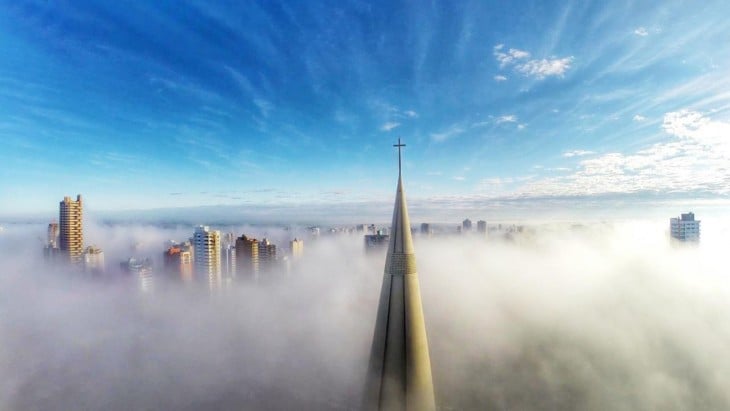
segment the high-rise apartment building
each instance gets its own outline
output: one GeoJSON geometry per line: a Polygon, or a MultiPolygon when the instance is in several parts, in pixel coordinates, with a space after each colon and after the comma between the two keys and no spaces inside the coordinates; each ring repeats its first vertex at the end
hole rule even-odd
{"type": "Polygon", "coordinates": [[[364,241],[365,251],[369,253],[383,251],[386,247],[389,241],[390,236],[379,231],[375,234],[364,235],[364,241]]]}
{"type": "Polygon", "coordinates": [[[163,264],[166,272],[178,278],[184,282],[191,282],[193,278],[194,265],[193,262],[193,248],[190,242],[186,242],[182,244],[175,244],[168,248],[163,254],[163,264]]]}
{"type": "Polygon", "coordinates": [[[222,274],[224,279],[229,280],[237,276],[236,265],[236,252],[235,248],[233,244],[228,244],[223,246],[221,251],[222,265],[222,274]]]}
{"type": "Polygon", "coordinates": [[[238,274],[245,278],[257,279],[259,271],[259,242],[254,238],[250,238],[243,234],[241,237],[237,238],[235,247],[236,253],[236,264],[238,274]]]}
{"type": "Polygon", "coordinates": [[[81,262],[83,250],[82,209],[82,196],[78,195],[76,201],[67,196],[60,202],[59,223],[59,247],[61,251],[67,258],[70,262],[75,263],[81,262]]]}
{"type": "Polygon", "coordinates": [[[303,240],[294,238],[295,239],[290,242],[290,246],[291,250],[292,258],[297,259],[303,256],[303,252],[304,244],[303,240]]]}
{"type": "Polygon", "coordinates": [[[692,242],[697,242],[700,238],[700,225],[701,221],[695,219],[694,213],[690,212],[679,215],[680,217],[670,219],[670,233],[671,237],[679,241],[692,242]]]}
{"type": "Polygon", "coordinates": [[[214,230],[210,230],[208,226],[199,225],[196,229],[193,236],[194,260],[196,275],[202,280],[207,280],[211,288],[217,288],[221,283],[221,238],[220,231],[214,230]]]}
{"type": "Polygon", "coordinates": [[[277,250],[276,245],[272,243],[266,238],[265,238],[259,242],[259,261],[260,267],[266,270],[271,270],[277,258],[277,250]]]}
{"type": "Polygon", "coordinates": [[[48,224],[47,235],[47,243],[49,247],[54,248],[58,248],[59,230],[59,226],[57,222],[52,222],[48,224]]]}

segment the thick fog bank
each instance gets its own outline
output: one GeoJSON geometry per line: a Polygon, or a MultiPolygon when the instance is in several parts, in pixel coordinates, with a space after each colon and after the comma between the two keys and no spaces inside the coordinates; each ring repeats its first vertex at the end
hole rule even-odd
{"type": "MultiPolygon", "coordinates": [[[[638,223],[542,226],[507,235],[493,231],[486,240],[477,236],[414,238],[439,409],[602,410],[730,409],[730,296],[725,241],[730,232],[723,222],[703,221],[703,242],[697,247],[672,247],[666,237],[666,224],[638,223]]],[[[154,409],[198,410],[203,409],[354,409],[358,405],[369,352],[385,256],[364,254],[361,237],[344,235],[305,240],[305,257],[286,274],[259,283],[239,282],[210,295],[206,283],[191,287],[157,279],[153,295],[138,294],[131,277],[103,282],[43,265],[37,236],[43,236],[43,227],[8,227],[0,236],[0,256],[4,263],[0,279],[0,410],[154,409]]],[[[162,241],[190,235],[185,228],[113,227],[96,226],[88,232],[102,248],[108,249],[107,267],[132,250],[142,254],[162,251],[162,241]]]]}

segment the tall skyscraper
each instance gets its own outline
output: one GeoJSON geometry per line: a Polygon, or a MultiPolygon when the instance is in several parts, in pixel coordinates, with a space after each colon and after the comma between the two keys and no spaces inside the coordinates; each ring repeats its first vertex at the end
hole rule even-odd
{"type": "Polygon", "coordinates": [[[201,280],[207,280],[211,288],[218,288],[221,284],[221,239],[220,232],[210,230],[208,226],[199,225],[196,229],[193,236],[194,256],[196,276],[201,280]]]}
{"type": "Polygon", "coordinates": [[[291,250],[292,258],[297,259],[303,256],[304,243],[303,240],[295,238],[295,239],[290,242],[290,246],[291,250]]]}
{"type": "Polygon", "coordinates": [[[83,250],[82,209],[82,196],[79,194],[76,201],[67,196],[60,202],[59,223],[60,232],[59,239],[59,247],[61,251],[71,263],[80,263],[81,261],[83,250]]]}
{"type": "Polygon", "coordinates": [[[254,238],[250,238],[243,234],[241,237],[237,238],[235,248],[236,252],[237,270],[240,275],[244,278],[258,279],[259,270],[259,250],[258,241],[254,238]]]}
{"type": "Polygon", "coordinates": [[[235,248],[233,244],[228,244],[223,246],[221,251],[222,265],[222,272],[223,278],[227,281],[229,281],[235,277],[237,273],[236,268],[236,259],[235,248]]]}
{"type": "Polygon", "coordinates": [[[268,271],[272,269],[276,261],[277,257],[277,250],[276,245],[272,243],[266,238],[264,238],[258,243],[259,249],[258,253],[260,269],[268,271]]]}
{"type": "Polygon", "coordinates": [[[59,230],[59,226],[57,222],[52,222],[48,224],[47,237],[47,243],[49,247],[54,248],[58,248],[59,230]]]}
{"type": "Polygon", "coordinates": [[[389,243],[372,345],[364,402],[364,410],[412,410],[424,411],[435,410],[435,402],[429,352],[414,251],[406,201],[400,170],[400,150],[401,144],[399,139],[399,175],[389,243]]]}
{"type": "Polygon", "coordinates": [[[670,219],[670,233],[671,237],[677,240],[687,242],[698,242],[700,238],[700,225],[701,221],[695,219],[694,213],[690,212],[679,215],[680,217],[670,219]]]}

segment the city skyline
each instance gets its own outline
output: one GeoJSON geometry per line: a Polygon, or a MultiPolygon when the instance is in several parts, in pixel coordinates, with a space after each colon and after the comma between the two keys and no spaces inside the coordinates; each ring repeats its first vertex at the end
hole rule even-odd
{"type": "MultiPolygon", "coordinates": [[[[238,10],[189,3],[79,6],[15,2],[0,5],[0,81],[2,85],[0,123],[3,194],[14,200],[0,204],[0,216],[52,212],[54,202],[68,192],[80,192],[89,198],[84,210],[109,211],[182,207],[285,208],[350,209],[351,217],[377,203],[387,212],[395,153],[389,147],[400,135],[409,146],[403,165],[415,217],[439,208],[507,209],[516,202],[527,202],[539,208],[562,202],[582,204],[614,199],[629,205],[676,200],[728,201],[730,186],[725,169],[730,157],[729,78],[730,51],[724,45],[728,6],[722,2],[705,2],[702,8],[671,1],[656,7],[633,4],[540,3],[504,6],[485,2],[422,5],[333,3],[329,5],[250,4],[238,10]]],[[[464,212],[474,218],[492,219],[491,213],[464,212]]]]}

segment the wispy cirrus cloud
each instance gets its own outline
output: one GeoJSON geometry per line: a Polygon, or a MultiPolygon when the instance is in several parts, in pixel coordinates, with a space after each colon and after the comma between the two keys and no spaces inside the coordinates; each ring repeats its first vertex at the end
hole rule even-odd
{"type": "Polygon", "coordinates": [[[594,152],[593,151],[583,150],[571,150],[573,151],[568,151],[563,153],[563,157],[569,158],[573,157],[577,157],[589,155],[594,154],[594,152]]]}
{"type": "Polygon", "coordinates": [[[639,114],[637,114],[632,117],[633,121],[637,122],[641,122],[647,119],[643,116],[639,114]]]}
{"type": "Polygon", "coordinates": [[[648,36],[649,32],[646,28],[642,26],[643,27],[639,27],[634,30],[634,34],[635,34],[642,37],[648,36]]]}
{"type": "Polygon", "coordinates": [[[531,55],[529,52],[523,50],[511,48],[505,51],[503,44],[499,44],[494,47],[494,56],[500,64],[501,69],[512,67],[515,71],[528,77],[532,77],[540,80],[550,76],[563,77],[568,69],[570,69],[574,59],[572,56],[559,58],[555,57],[536,59],[530,59],[531,55]]]}
{"type": "Polygon", "coordinates": [[[507,81],[508,79],[509,78],[503,75],[496,75],[493,77],[495,81],[500,82],[507,81]]]}
{"type": "Polygon", "coordinates": [[[518,120],[516,115],[512,114],[510,115],[503,115],[498,117],[495,121],[496,124],[509,123],[516,123],[518,120]]]}
{"type": "Polygon", "coordinates": [[[448,140],[465,132],[465,131],[462,127],[457,125],[454,125],[440,132],[430,134],[432,141],[437,142],[443,142],[448,140]]]}
{"type": "Polygon", "coordinates": [[[397,122],[387,122],[383,124],[380,129],[383,131],[389,132],[396,128],[400,126],[401,124],[397,122]]]}

